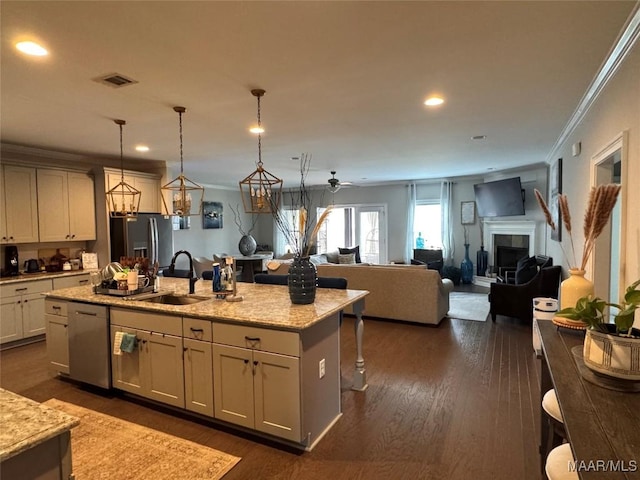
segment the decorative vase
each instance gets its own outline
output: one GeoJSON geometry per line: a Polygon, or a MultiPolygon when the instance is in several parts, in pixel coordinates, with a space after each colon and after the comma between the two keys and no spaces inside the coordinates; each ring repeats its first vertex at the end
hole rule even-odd
{"type": "Polygon", "coordinates": [[[257,247],[257,243],[255,239],[250,235],[243,235],[240,240],[238,246],[240,253],[244,256],[252,256],[255,252],[257,247]]]}
{"type": "Polygon", "coordinates": [[[488,252],[484,250],[484,246],[481,246],[479,251],[477,251],[477,261],[476,272],[478,276],[485,276],[486,274],[488,263],[488,252]]]}
{"type": "Polygon", "coordinates": [[[288,286],[290,299],[293,304],[310,304],[315,301],[315,297],[317,285],[317,273],[315,265],[311,262],[308,256],[305,257],[295,256],[289,268],[288,277],[288,286]]]}
{"type": "Polygon", "coordinates": [[[582,297],[594,294],[594,286],[592,282],[584,277],[585,273],[585,270],[575,269],[569,269],[570,276],[561,283],[560,288],[560,309],[568,308],[572,308],[576,306],[578,300],[582,297]]]}
{"type": "Polygon", "coordinates": [[[597,330],[587,329],[583,349],[583,359],[586,366],[590,369],[600,374],[626,380],[640,381],[640,346],[640,331],[636,329],[630,330],[637,338],[615,335],[616,327],[612,324],[605,325],[610,333],[603,333],[597,330]]]}
{"type": "Polygon", "coordinates": [[[473,279],[473,264],[469,257],[469,244],[464,244],[465,250],[465,256],[461,264],[461,276],[463,284],[468,284],[472,283],[473,279]]]}

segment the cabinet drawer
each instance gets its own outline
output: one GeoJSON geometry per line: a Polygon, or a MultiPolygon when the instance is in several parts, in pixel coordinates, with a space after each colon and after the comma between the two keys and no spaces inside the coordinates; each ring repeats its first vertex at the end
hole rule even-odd
{"type": "Polygon", "coordinates": [[[276,330],[240,325],[235,325],[220,323],[214,323],[213,330],[213,341],[217,343],[269,352],[298,357],[300,356],[300,346],[299,335],[294,332],[276,330]]]}
{"type": "Polygon", "coordinates": [[[42,280],[22,282],[15,283],[4,285],[0,287],[0,296],[5,297],[24,295],[36,293],[42,293],[50,291],[52,288],[52,284],[50,279],[46,280],[42,280]]]}
{"type": "Polygon", "coordinates": [[[89,284],[89,274],[82,274],[80,275],[70,276],[66,277],[54,278],[53,281],[53,290],[80,286],[89,284]]]}
{"type": "Polygon", "coordinates": [[[110,313],[111,324],[127,327],[140,330],[146,330],[152,332],[161,333],[182,337],[182,317],[178,316],[169,316],[156,313],[117,308],[111,308],[110,313]]]}
{"type": "Polygon", "coordinates": [[[212,342],[212,322],[209,320],[198,319],[185,317],[183,319],[183,330],[182,337],[208,342],[212,342]]]}
{"type": "Polygon", "coordinates": [[[67,310],[67,302],[62,300],[46,299],[45,302],[45,313],[51,315],[63,317],[68,317],[67,310]]]}

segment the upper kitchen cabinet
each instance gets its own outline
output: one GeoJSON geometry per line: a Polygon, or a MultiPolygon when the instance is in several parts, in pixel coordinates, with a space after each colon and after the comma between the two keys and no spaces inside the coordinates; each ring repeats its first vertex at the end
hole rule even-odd
{"type": "MultiPolygon", "coordinates": [[[[141,192],[139,210],[139,212],[146,213],[161,213],[160,188],[160,176],[148,173],[130,171],[124,170],[124,181],[141,192]]],[[[105,183],[106,189],[105,193],[118,184],[121,180],[121,171],[112,169],[105,168],[105,183]]]]}
{"type": "Polygon", "coordinates": [[[32,168],[9,165],[4,165],[0,170],[0,185],[2,189],[0,196],[0,243],[5,244],[38,242],[38,221],[36,169],[32,168]]]}
{"type": "Polygon", "coordinates": [[[87,174],[50,169],[37,169],[37,192],[39,212],[38,216],[40,233],[39,238],[41,242],[60,241],[77,241],[96,240],[96,234],[94,184],[93,179],[87,174]]]}

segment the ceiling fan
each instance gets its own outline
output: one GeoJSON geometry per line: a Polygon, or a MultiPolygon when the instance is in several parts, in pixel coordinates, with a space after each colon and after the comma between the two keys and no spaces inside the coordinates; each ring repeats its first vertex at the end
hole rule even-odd
{"type": "Polygon", "coordinates": [[[330,172],[332,176],[328,181],[329,185],[327,188],[330,193],[336,193],[341,187],[341,185],[339,179],[335,178],[336,171],[332,171],[330,172]]]}

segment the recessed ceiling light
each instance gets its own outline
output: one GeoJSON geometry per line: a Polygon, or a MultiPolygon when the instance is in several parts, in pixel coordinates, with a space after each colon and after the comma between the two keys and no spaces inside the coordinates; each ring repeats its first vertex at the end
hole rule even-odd
{"type": "Polygon", "coordinates": [[[430,106],[436,106],[440,105],[444,103],[444,99],[440,97],[436,96],[432,96],[427,99],[424,103],[425,105],[430,106]]]}
{"type": "Polygon", "coordinates": [[[15,46],[18,50],[28,55],[35,56],[44,56],[48,55],[48,51],[43,47],[35,42],[28,41],[17,42],[15,46]]]}
{"type": "Polygon", "coordinates": [[[150,150],[148,146],[144,145],[139,145],[135,147],[135,150],[139,152],[147,152],[150,150]]]}
{"type": "Polygon", "coordinates": [[[250,127],[250,132],[256,134],[260,134],[265,132],[264,128],[256,126],[251,128],[250,127]]]}
{"type": "Polygon", "coordinates": [[[474,140],[484,140],[488,137],[485,135],[476,135],[471,137],[473,141],[474,140]]]}

